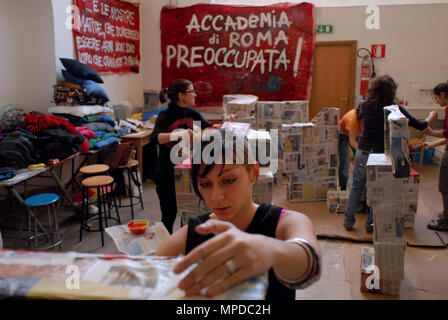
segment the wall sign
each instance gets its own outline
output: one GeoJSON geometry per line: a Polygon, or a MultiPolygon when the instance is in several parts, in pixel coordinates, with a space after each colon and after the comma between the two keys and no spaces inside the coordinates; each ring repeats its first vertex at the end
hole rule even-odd
{"type": "Polygon", "coordinates": [[[331,25],[317,25],[316,30],[317,33],[329,33],[333,32],[333,26],[331,25]]]}
{"type": "Polygon", "coordinates": [[[384,44],[375,44],[371,46],[371,50],[372,58],[385,58],[385,51],[386,45],[384,44]]]}
{"type": "Polygon", "coordinates": [[[314,6],[308,2],[296,5],[284,4],[260,7],[213,5],[201,4],[183,8],[175,8],[163,7],[161,15],[162,70],[162,86],[166,87],[175,80],[181,78],[192,80],[198,95],[196,100],[197,106],[221,106],[223,94],[256,94],[260,100],[307,100],[311,73],[311,64],[314,47],[315,32],[314,19],[314,6]]]}
{"type": "Polygon", "coordinates": [[[103,73],[114,73],[139,72],[140,58],[140,26],[139,5],[117,0],[75,0],[75,3],[79,10],[79,15],[77,20],[75,17],[73,30],[75,41],[75,45],[79,61],[86,64],[98,72],[103,73]]]}

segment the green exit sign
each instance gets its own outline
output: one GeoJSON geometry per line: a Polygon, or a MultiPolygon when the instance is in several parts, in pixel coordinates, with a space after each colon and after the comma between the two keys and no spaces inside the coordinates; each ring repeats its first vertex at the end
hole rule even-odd
{"type": "Polygon", "coordinates": [[[333,32],[333,26],[331,25],[317,25],[316,30],[317,33],[329,33],[333,32]]]}

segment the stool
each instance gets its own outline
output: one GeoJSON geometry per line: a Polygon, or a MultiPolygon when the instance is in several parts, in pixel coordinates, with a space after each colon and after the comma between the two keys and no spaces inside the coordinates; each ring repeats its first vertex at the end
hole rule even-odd
{"type": "Polygon", "coordinates": [[[104,164],[93,164],[95,165],[90,165],[84,166],[79,169],[79,173],[80,172],[84,175],[83,178],[87,178],[87,176],[90,176],[103,174],[107,174],[107,173],[110,168],[108,165],[104,164]]]}
{"type": "Polygon", "coordinates": [[[79,171],[83,174],[88,175],[96,175],[100,174],[105,173],[109,170],[109,166],[105,164],[97,164],[93,165],[90,165],[82,167],[79,171]]]}
{"type": "Polygon", "coordinates": [[[131,207],[131,211],[132,219],[134,219],[133,201],[133,197],[139,199],[141,206],[142,211],[144,209],[141,191],[141,184],[138,177],[138,172],[139,174],[138,167],[139,163],[138,160],[130,159],[127,164],[118,166],[119,169],[127,170],[128,176],[128,189],[129,193],[128,195],[130,203],[130,205],[122,206],[121,203],[121,197],[119,200],[119,207],[131,207]],[[138,189],[139,196],[134,196],[133,193],[131,181],[131,172],[132,174],[132,179],[136,185],[138,189]]]}
{"type": "Polygon", "coordinates": [[[83,191],[81,215],[80,234],[80,241],[82,241],[82,231],[85,226],[88,231],[97,231],[101,232],[102,247],[104,246],[103,223],[103,212],[106,225],[108,228],[108,219],[116,220],[120,225],[121,223],[115,197],[112,190],[114,181],[112,177],[104,175],[100,175],[94,176],[82,180],[83,191]],[[97,194],[98,217],[93,219],[89,219],[88,202],[88,188],[96,188],[97,194]],[[98,219],[99,221],[99,229],[95,230],[91,229],[86,225],[84,226],[84,214],[86,217],[86,221],[98,219]],[[111,211],[112,201],[114,202],[117,218],[111,217],[111,211]],[[106,191],[109,186],[110,188],[110,192],[106,191]],[[107,203],[107,209],[105,208],[107,203]]]}
{"type": "MultiPolygon", "coordinates": [[[[37,208],[47,206],[50,230],[50,246],[37,248],[37,237],[44,235],[48,237],[46,233],[37,234],[37,219],[34,213],[34,235],[31,237],[29,233],[29,241],[32,241],[34,238],[35,245],[35,249],[46,250],[57,246],[61,249],[62,238],[59,232],[57,213],[55,203],[59,201],[59,196],[55,194],[50,193],[40,194],[29,197],[24,202],[28,209],[37,208]],[[49,210],[52,206],[53,211],[49,210]],[[56,240],[53,238],[56,237],[56,240]]],[[[28,229],[30,232],[30,216],[28,213],[28,229]]]]}

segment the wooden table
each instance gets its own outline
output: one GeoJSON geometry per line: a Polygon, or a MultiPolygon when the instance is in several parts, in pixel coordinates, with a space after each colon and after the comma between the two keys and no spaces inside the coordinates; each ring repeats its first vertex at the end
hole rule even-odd
{"type": "Polygon", "coordinates": [[[150,139],[150,136],[153,130],[151,129],[145,129],[135,133],[133,133],[121,136],[120,139],[124,142],[131,142],[136,149],[137,160],[139,161],[139,167],[140,175],[143,175],[143,159],[142,148],[149,143],[150,139]]]}

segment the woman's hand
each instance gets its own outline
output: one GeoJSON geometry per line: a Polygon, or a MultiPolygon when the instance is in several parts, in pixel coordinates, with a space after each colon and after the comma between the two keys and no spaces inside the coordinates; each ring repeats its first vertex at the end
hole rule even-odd
{"type": "Polygon", "coordinates": [[[231,223],[212,219],[211,219],[195,228],[197,232],[204,235],[211,234],[215,234],[215,237],[205,242],[193,250],[180,262],[174,268],[174,273],[180,273],[194,263],[198,264],[179,284],[179,288],[185,291],[187,295],[193,295],[197,294],[204,288],[210,286],[205,293],[209,296],[215,296],[244,281],[259,275],[267,271],[272,267],[273,261],[273,257],[270,246],[271,242],[270,238],[260,235],[249,234],[240,230],[231,223]],[[227,261],[233,261],[236,270],[231,274],[226,265],[227,261]]]}
{"type": "Polygon", "coordinates": [[[225,118],[225,121],[230,122],[235,122],[239,120],[238,115],[232,114],[231,114],[225,118]]]}

